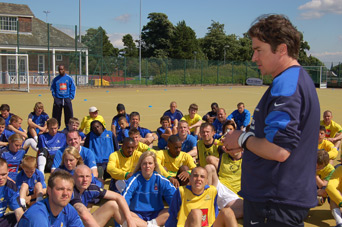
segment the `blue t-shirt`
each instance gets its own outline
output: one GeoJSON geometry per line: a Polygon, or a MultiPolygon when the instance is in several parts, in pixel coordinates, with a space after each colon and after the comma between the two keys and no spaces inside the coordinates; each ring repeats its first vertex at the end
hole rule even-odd
{"type": "MultiPolygon", "coordinates": [[[[145,128],[139,126],[137,129],[139,132],[142,138],[145,138],[146,134],[151,133],[151,131],[149,129],[145,128]]],[[[132,128],[130,127],[126,128],[129,130],[132,128]]]]}
{"type": "MultiPolygon", "coordinates": [[[[7,129],[5,129],[3,133],[6,141],[3,142],[8,142],[9,141],[9,137],[17,132],[15,132],[15,131],[7,129]]],[[[24,132],[24,131],[20,126],[19,131],[24,132]]]]}
{"type": "Polygon", "coordinates": [[[4,119],[5,121],[5,126],[7,127],[10,123],[10,121],[11,117],[15,114],[9,113],[9,116],[6,118],[2,117],[2,115],[0,115],[0,117],[4,119]]]}
{"type": "Polygon", "coordinates": [[[170,117],[172,126],[174,125],[174,120],[178,119],[177,120],[179,121],[183,116],[182,112],[176,109],[177,110],[173,113],[172,114],[170,110],[165,111],[163,115],[164,116],[168,116],[170,117]]]}
{"type": "Polygon", "coordinates": [[[60,98],[67,98],[74,99],[76,92],[76,88],[74,80],[67,74],[63,75],[59,75],[53,79],[50,90],[51,90],[52,94],[53,97],[60,98]]]}
{"type": "Polygon", "coordinates": [[[0,187],[0,219],[4,215],[8,205],[12,210],[15,210],[21,206],[18,204],[19,194],[19,190],[18,192],[15,183],[9,180],[8,179],[5,185],[0,187]]]}
{"type": "Polygon", "coordinates": [[[165,133],[165,129],[161,127],[160,126],[157,130],[158,140],[158,148],[161,149],[165,149],[165,147],[167,146],[167,142],[164,138],[163,139],[161,135],[165,133]]]}
{"type": "Polygon", "coordinates": [[[2,153],[1,157],[7,161],[8,165],[8,175],[11,179],[15,180],[18,173],[19,167],[23,158],[25,155],[25,150],[21,149],[14,153],[15,152],[9,151],[9,150],[8,146],[1,149],[0,153],[2,153]]]}
{"type": "MultiPolygon", "coordinates": [[[[256,202],[270,202],[289,205],[306,208],[316,207],[317,203],[316,180],[315,182],[317,154],[317,140],[319,132],[320,118],[320,107],[319,102],[314,84],[311,78],[303,68],[299,66],[294,66],[287,69],[273,79],[272,83],[261,99],[254,112],[250,131],[255,133],[256,138],[264,138],[273,143],[289,151],[290,155],[285,162],[281,162],[263,159],[247,149],[244,150],[242,165],[241,190],[239,193],[245,199],[256,202]]],[[[276,152],[271,150],[268,152],[276,152]]]]}
{"type": "Polygon", "coordinates": [[[39,134],[38,141],[38,146],[37,144],[38,149],[46,148],[49,152],[50,155],[55,155],[56,152],[60,149],[64,148],[66,145],[66,138],[65,134],[61,132],[57,132],[57,134],[56,135],[52,137],[49,133],[44,133],[40,135],[39,134]]]}
{"type": "Polygon", "coordinates": [[[141,211],[145,212],[158,211],[162,210],[164,207],[163,198],[170,206],[173,195],[176,190],[172,183],[167,179],[161,175],[156,172],[154,172],[150,179],[146,180],[142,175],[141,170],[130,177],[127,182],[125,190],[123,191],[123,195],[131,211],[141,211]]]}
{"type": "Polygon", "coordinates": [[[242,127],[240,126],[247,127],[249,125],[251,116],[249,111],[247,109],[243,109],[245,110],[240,114],[238,110],[233,111],[228,117],[227,119],[230,120],[234,119],[235,122],[237,126],[237,129],[239,129],[242,127]]]}
{"type": "Polygon", "coordinates": [[[102,199],[105,195],[107,191],[107,190],[100,187],[94,184],[90,184],[88,188],[81,194],[77,188],[75,186],[73,193],[72,198],[70,202],[71,205],[73,205],[77,203],[81,203],[85,205],[86,206],[88,206],[88,202],[89,203],[95,199],[102,199]]]}
{"type": "Polygon", "coordinates": [[[69,204],[63,208],[63,210],[59,213],[57,217],[52,214],[49,203],[49,198],[48,198],[36,203],[29,208],[23,215],[18,224],[18,227],[39,227],[37,226],[46,227],[84,227],[84,226],[77,212],[73,206],[69,204]]]}
{"type": "Polygon", "coordinates": [[[214,136],[215,139],[217,139],[221,138],[222,134],[224,134],[222,130],[223,130],[223,124],[217,119],[215,119],[214,123],[213,121],[213,125],[214,127],[216,132],[214,136]]]}
{"type": "MultiPolygon", "coordinates": [[[[88,148],[81,146],[80,149],[80,156],[82,157],[84,164],[88,166],[90,168],[96,167],[96,163],[95,156],[94,152],[88,148]]],[[[62,161],[62,156],[64,152],[65,148],[58,150],[55,155],[52,167],[50,168],[54,169],[58,168],[61,165],[62,161]]]]}
{"type": "Polygon", "coordinates": [[[43,188],[46,188],[46,185],[44,175],[42,172],[37,169],[35,169],[35,171],[30,179],[29,179],[23,170],[19,172],[15,180],[16,182],[17,189],[20,190],[22,184],[24,183],[28,184],[30,193],[31,195],[34,191],[34,188],[36,184],[36,183],[40,182],[41,183],[43,188]]]}
{"type": "Polygon", "coordinates": [[[197,146],[197,139],[193,136],[188,134],[186,139],[185,140],[182,144],[182,151],[187,152],[191,151],[193,148],[197,146]]]}
{"type": "MultiPolygon", "coordinates": [[[[113,124],[116,128],[116,132],[121,129],[120,125],[118,123],[119,118],[123,116],[125,115],[123,115],[117,114],[119,115],[114,116],[112,120],[112,126],[113,124]]],[[[127,121],[128,124],[129,122],[129,116],[127,113],[125,116],[127,121]]]]}
{"type": "MultiPolygon", "coordinates": [[[[28,119],[31,119],[33,123],[34,123],[42,127],[44,126],[46,122],[49,118],[48,114],[47,114],[44,112],[43,112],[38,116],[33,112],[32,112],[28,115],[28,119]]],[[[37,135],[40,131],[37,127],[36,129],[37,135]]]]}

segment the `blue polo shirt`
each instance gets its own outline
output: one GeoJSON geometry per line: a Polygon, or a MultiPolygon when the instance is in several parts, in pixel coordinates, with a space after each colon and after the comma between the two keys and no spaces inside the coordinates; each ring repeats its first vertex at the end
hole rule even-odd
{"type": "Polygon", "coordinates": [[[8,206],[13,210],[15,210],[20,207],[18,203],[19,193],[17,190],[15,183],[9,180],[8,179],[5,185],[0,187],[0,218],[3,217],[8,206]]]}
{"type": "Polygon", "coordinates": [[[193,136],[188,134],[186,139],[185,140],[182,144],[182,151],[187,152],[192,151],[190,150],[194,149],[192,148],[197,146],[197,139],[193,136]]]}

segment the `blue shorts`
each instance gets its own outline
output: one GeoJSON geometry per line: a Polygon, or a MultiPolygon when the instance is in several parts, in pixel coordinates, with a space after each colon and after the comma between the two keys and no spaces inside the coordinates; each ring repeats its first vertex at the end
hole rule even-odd
{"type": "Polygon", "coordinates": [[[157,217],[161,210],[157,211],[146,211],[148,212],[140,211],[132,211],[135,213],[143,220],[145,221],[149,221],[155,219],[157,217]]]}

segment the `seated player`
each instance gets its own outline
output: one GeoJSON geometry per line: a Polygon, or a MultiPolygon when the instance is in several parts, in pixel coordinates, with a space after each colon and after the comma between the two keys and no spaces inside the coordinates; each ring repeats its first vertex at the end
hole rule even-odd
{"type": "Polygon", "coordinates": [[[213,124],[213,123],[217,117],[217,113],[219,108],[218,104],[215,102],[211,104],[211,111],[207,113],[207,114],[203,116],[202,120],[207,122],[213,124]]]}
{"type": "Polygon", "coordinates": [[[37,102],[34,107],[33,112],[31,112],[28,116],[28,130],[27,128],[29,138],[33,138],[37,143],[38,141],[38,135],[42,134],[42,133],[46,132],[47,128],[47,121],[49,118],[48,113],[47,115],[44,111],[44,106],[42,102],[37,102]]]}
{"type": "Polygon", "coordinates": [[[237,129],[240,130],[245,131],[247,126],[249,125],[251,117],[250,113],[245,107],[244,103],[241,102],[237,104],[237,110],[233,111],[228,117],[228,121],[229,120],[235,119],[234,120],[237,125],[237,129]]]}
{"type": "Polygon", "coordinates": [[[206,170],[202,167],[196,167],[192,172],[190,178],[190,185],[179,187],[174,194],[169,210],[170,215],[164,227],[174,227],[178,226],[191,227],[209,226],[218,227],[237,227],[238,225],[233,211],[229,208],[223,208],[219,213],[217,202],[217,191],[216,187],[207,184],[208,182],[208,175],[206,170]]]}
{"type": "Polygon", "coordinates": [[[43,134],[39,135],[38,140],[38,146],[37,144],[38,149],[39,149],[37,154],[38,156],[37,161],[38,165],[38,169],[43,173],[51,171],[51,167],[53,163],[54,157],[57,151],[65,147],[66,145],[66,137],[64,133],[58,131],[58,121],[54,118],[50,118],[47,122],[48,132],[43,134]]]}
{"type": "MultiPolygon", "coordinates": [[[[78,150],[79,154],[82,158],[83,163],[86,165],[91,169],[94,176],[98,178],[98,172],[97,168],[95,155],[93,151],[83,146],[81,146],[81,139],[80,132],[75,130],[71,130],[65,135],[67,136],[66,141],[66,142],[68,146],[72,146],[78,150]]],[[[51,172],[52,172],[61,165],[62,161],[62,156],[64,152],[65,148],[62,148],[56,152],[53,163],[51,168],[51,172]]],[[[70,124],[71,119],[70,119],[68,124],[70,124]]]]}
{"type": "Polygon", "coordinates": [[[87,135],[84,146],[92,150],[95,154],[96,163],[98,172],[98,178],[106,180],[109,176],[106,170],[110,154],[119,149],[119,146],[116,138],[111,131],[106,130],[100,121],[95,120],[91,124],[91,132],[87,135]]]}
{"type": "Polygon", "coordinates": [[[117,180],[126,180],[130,178],[133,174],[133,170],[134,170],[142,153],[136,150],[135,149],[135,144],[133,139],[129,137],[128,137],[124,139],[121,149],[115,152],[110,155],[107,167],[107,171],[110,175],[112,178],[109,189],[116,192],[122,188],[117,188],[115,184],[117,180]]]}
{"type": "Polygon", "coordinates": [[[18,202],[19,196],[15,183],[12,181],[7,179],[8,173],[7,161],[2,158],[0,158],[0,196],[1,200],[0,205],[0,226],[5,227],[13,227],[19,221],[22,216],[24,212],[22,208],[20,206],[18,202]],[[5,212],[6,212],[8,205],[10,209],[14,211],[14,212],[6,214],[5,212]]]}
{"type": "Polygon", "coordinates": [[[147,151],[140,156],[139,161],[133,173],[132,177],[128,180],[127,185],[123,193],[123,195],[127,202],[132,213],[132,215],[138,226],[163,226],[165,223],[169,215],[166,208],[164,208],[163,198],[170,206],[171,200],[176,189],[166,178],[161,175],[155,152],[147,151]]]}
{"type": "Polygon", "coordinates": [[[101,227],[106,225],[109,220],[113,217],[115,221],[122,225],[125,221],[126,226],[135,226],[134,221],[132,217],[128,206],[124,198],[120,194],[101,188],[96,185],[91,183],[92,176],[91,171],[86,165],[80,165],[75,168],[74,177],[75,185],[72,200],[71,198],[70,204],[74,206],[83,221],[86,226],[94,226],[95,222],[96,225],[101,227]],[[87,210],[87,207],[90,208],[90,203],[97,199],[104,199],[109,200],[102,205],[92,214],[87,210]]]}
{"type": "Polygon", "coordinates": [[[7,139],[12,135],[17,133],[18,134],[22,136],[24,141],[28,136],[26,130],[22,129],[21,124],[22,126],[22,118],[16,115],[12,115],[9,125],[7,126],[7,130],[5,131],[5,135],[7,139]]]}
{"type": "Polygon", "coordinates": [[[140,142],[144,143],[148,145],[152,148],[153,142],[158,138],[156,134],[151,132],[152,131],[146,128],[140,127],[140,114],[137,112],[132,112],[130,115],[130,125],[129,129],[133,129],[134,128],[139,130],[141,137],[140,142]]]}
{"type": "Polygon", "coordinates": [[[326,130],[326,137],[329,141],[333,143],[336,148],[339,148],[341,143],[342,135],[342,128],[339,124],[332,120],[333,118],[332,112],[330,110],[326,110],[323,114],[323,120],[319,123],[324,126],[325,126],[326,130]]]}
{"type": "Polygon", "coordinates": [[[318,143],[318,148],[319,150],[323,149],[328,152],[330,161],[330,164],[333,164],[333,160],[335,160],[338,154],[338,150],[336,148],[333,143],[326,139],[326,131],[325,127],[321,125],[320,127],[318,143]]]}
{"type": "Polygon", "coordinates": [[[123,104],[119,103],[116,108],[117,110],[117,115],[113,117],[112,121],[111,130],[116,137],[118,137],[118,132],[121,128],[120,124],[119,123],[119,118],[124,117],[128,123],[129,121],[129,116],[126,112],[125,110],[125,106],[123,104]]]}
{"type": "Polygon", "coordinates": [[[119,143],[122,143],[123,139],[130,136],[129,135],[128,133],[129,131],[129,124],[126,117],[125,116],[121,116],[120,118],[119,116],[118,122],[117,120],[119,127],[116,131],[117,138],[119,143]]]}
{"type": "Polygon", "coordinates": [[[26,156],[22,161],[21,168],[22,166],[22,171],[20,171],[15,180],[16,181],[16,185],[19,191],[20,198],[20,202],[21,206],[26,208],[26,204],[31,205],[31,202],[37,202],[41,201],[46,193],[46,185],[44,175],[42,172],[37,169],[37,162],[35,157],[30,156],[26,156]]]}
{"type": "Polygon", "coordinates": [[[342,227],[342,217],[340,208],[342,207],[342,166],[338,166],[335,170],[327,184],[326,191],[330,199],[330,208],[332,212],[332,214],[336,222],[336,226],[338,227],[342,227]]]}
{"type": "Polygon", "coordinates": [[[227,117],[225,109],[221,108],[219,108],[218,111],[216,120],[213,123],[214,128],[216,132],[214,136],[215,139],[220,139],[221,137],[225,132],[222,131],[223,126],[227,120],[227,117]]]}
{"type": "Polygon", "coordinates": [[[141,142],[141,137],[140,133],[137,129],[133,128],[131,129],[130,129],[128,133],[130,138],[134,139],[134,142],[135,150],[140,152],[143,153],[146,151],[148,151],[152,149],[147,145],[141,142]]]}
{"type": "Polygon", "coordinates": [[[12,117],[13,113],[10,113],[10,106],[7,104],[3,104],[0,106],[0,110],[1,114],[0,117],[4,119],[6,123],[6,128],[9,125],[11,117],[12,117]]]}
{"type": "Polygon", "coordinates": [[[4,131],[5,131],[6,124],[4,119],[2,118],[0,118],[0,150],[3,147],[8,145],[8,140],[6,139],[4,131]]]}
{"type": "Polygon", "coordinates": [[[194,160],[196,160],[197,156],[197,140],[194,136],[190,135],[188,123],[186,121],[182,120],[180,120],[178,126],[178,135],[182,142],[182,148],[181,150],[189,154],[193,157],[194,160]]]}
{"type": "Polygon", "coordinates": [[[180,139],[177,135],[173,135],[168,138],[167,148],[169,149],[157,151],[157,156],[161,169],[161,174],[165,177],[177,188],[181,185],[182,186],[187,184],[190,176],[190,171],[196,167],[193,158],[188,153],[181,151],[182,143],[180,139]]]}
{"type": "Polygon", "coordinates": [[[195,136],[197,138],[199,134],[201,124],[203,123],[201,116],[197,114],[198,110],[198,105],[196,104],[191,104],[189,107],[189,113],[188,115],[184,115],[182,119],[180,120],[185,120],[188,124],[191,134],[195,136]]]}
{"type": "Polygon", "coordinates": [[[208,123],[203,123],[200,128],[200,134],[202,139],[198,141],[197,145],[197,149],[199,158],[199,165],[203,167],[204,167],[208,164],[212,164],[217,168],[218,168],[219,156],[220,155],[218,150],[219,148],[219,140],[214,139],[214,133],[215,135],[214,127],[212,124],[208,123]]]}
{"type": "Polygon", "coordinates": [[[85,141],[86,136],[83,132],[79,131],[80,122],[79,122],[78,118],[72,117],[71,119],[70,117],[67,127],[62,130],[62,131],[67,137],[67,133],[70,131],[78,131],[80,136],[81,136],[81,145],[85,144],[84,143],[84,139],[85,141]]]}
{"type": "Polygon", "coordinates": [[[171,120],[172,134],[177,134],[178,131],[177,126],[178,128],[178,123],[183,116],[182,112],[177,109],[177,103],[174,101],[173,100],[170,104],[170,109],[164,112],[163,116],[169,116],[171,120]]]}
{"type": "Polygon", "coordinates": [[[335,169],[329,162],[329,154],[324,150],[318,150],[317,160],[316,169],[316,175],[317,193],[318,205],[323,205],[327,196],[325,189],[328,183],[328,182],[332,175],[335,170],[335,169]]]}
{"type": "Polygon", "coordinates": [[[39,226],[49,226],[78,227],[82,227],[84,226],[77,212],[73,206],[69,203],[72,195],[74,184],[73,178],[71,174],[63,170],[59,171],[56,171],[50,175],[48,182],[47,193],[48,197],[40,202],[34,204],[26,211],[22,217],[19,222],[18,227],[39,226]]]}
{"type": "Polygon", "coordinates": [[[25,150],[22,149],[22,147],[23,139],[21,135],[17,134],[14,134],[9,137],[8,142],[9,142],[8,146],[4,147],[0,150],[0,157],[1,157],[7,161],[8,165],[8,177],[10,177],[13,181],[16,179],[21,161],[23,158],[25,154],[25,150]]]}
{"type": "Polygon", "coordinates": [[[167,147],[167,142],[168,138],[172,135],[171,122],[170,117],[166,116],[162,116],[160,119],[161,128],[160,126],[157,130],[158,140],[158,148],[161,149],[165,149],[166,145],[167,147]]]}
{"type": "Polygon", "coordinates": [[[89,116],[85,116],[82,121],[79,129],[81,132],[85,131],[83,132],[87,135],[91,130],[91,123],[95,120],[99,121],[104,127],[105,129],[106,125],[104,119],[101,115],[98,114],[98,110],[99,111],[96,107],[93,106],[89,108],[89,116]]]}

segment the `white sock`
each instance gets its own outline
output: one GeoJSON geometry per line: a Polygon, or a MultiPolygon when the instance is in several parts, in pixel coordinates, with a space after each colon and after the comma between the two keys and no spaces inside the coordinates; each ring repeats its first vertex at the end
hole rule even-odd
{"type": "Polygon", "coordinates": [[[37,144],[37,142],[32,138],[28,138],[30,139],[25,140],[24,146],[22,147],[27,148],[30,146],[36,151],[38,151],[37,144]]]}
{"type": "Polygon", "coordinates": [[[342,221],[341,212],[339,208],[336,208],[332,209],[332,214],[335,220],[337,225],[340,224],[342,224],[342,221]]]}
{"type": "Polygon", "coordinates": [[[43,173],[44,173],[46,162],[46,158],[43,156],[38,156],[37,163],[38,161],[38,169],[43,173]]]}
{"type": "Polygon", "coordinates": [[[24,198],[20,198],[20,205],[24,207],[26,207],[26,200],[24,198]]]}
{"type": "Polygon", "coordinates": [[[147,226],[150,227],[157,227],[158,225],[156,221],[156,219],[151,219],[153,220],[147,221],[147,226]]]}
{"type": "Polygon", "coordinates": [[[34,139],[37,143],[38,141],[38,136],[34,136],[34,139]]]}

